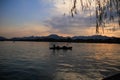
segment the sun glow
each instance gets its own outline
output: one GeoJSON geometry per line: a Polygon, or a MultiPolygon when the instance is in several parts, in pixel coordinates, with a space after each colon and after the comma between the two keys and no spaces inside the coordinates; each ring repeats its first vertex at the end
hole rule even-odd
{"type": "MultiPolygon", "coordinates": [[[[96,33],[96,19],[95,6],[96,0],[76,0],[77,1],[76,6],[76,12],[77,10],[76,16],[75,14],[73,18],[71,15],[71,8],[72,8],[74,4],[74,0],[38,0],[36,4],[36,2],[32,3],[31,1],[26,1],[28,0],[20,2],[15,1],[16,5],[12,2],[7,5],[6,4],[2,5],[3,10],[1,10],[2,14],[2,18],[0,20],[3,23],[1,24],[0,25],[0,36],[10,37],[29,36],[45,36],[51,34],[57,34],[63,36],[82,36],[95,35],[96,33]],[[22,8],[21,4],[22,6],[24,2],[24,5],[22,8]],[[90,7],[86,5],[91,5],[90,7]],[[93,1],[94,2],[89,2],[89,1],[93,1]],[[80,2],[82,1],[82,3],[80,2]],[[13,8],[14,6],[14,10],[13,8]],[[27,11],[27,15],[26,13],[27,11]],[[31,5],[32,4],[34,5],[31,5]],[[24,7],[24,10],[23,8],[24,7]]],[[[120,29],[118,24],[117,23],[118,18],[115,18],[114,21],[109,22],[106,20],[105,22],[108,24],[105,24],[105,28],[102,24],[99,28],[99,34],[102,35],[111,36],[115,36],[120,37],[120,29]]],[[[106,5],[107,4],[102,2],[104,1],[109,1],[107,0],[101,0],[102,6],[106,5]]]]}

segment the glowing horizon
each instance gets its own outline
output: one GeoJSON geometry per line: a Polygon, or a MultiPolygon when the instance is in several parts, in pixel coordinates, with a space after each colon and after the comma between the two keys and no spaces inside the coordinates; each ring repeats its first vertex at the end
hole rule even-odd
{"type": "MultiPolygon", "coordinates": [[[[14,37],[33,36],[46,36],[50,34],[56,34],[62,36],[83,36],[94,35],[96,34],[95,29],[95,16],[94,9],[91,13],[91,15],[87,13],[89,13],[89,11],[84,12],[78,11],[80,13],[73,18],[71,17],[69,9],[70,9],[72,5],[71,1],[67,0],[64,1],[66,1],[65,4],[61,0],[57,0],[57,2],[55,2],[51,0],[30,0],[32,1],[26,0],[9,0],[11,1],[5,0],[1,0],[0,3],[1,3],[0,8],[1,13],[0,16],[0,36],[9,37],[7,38],[14,37]],[[93,17],[90,17],[91,16],[93,17]]],[[[104,35],[102,31],[101,31],[100,35],[111,36],[120,37],[120,30],[115,30],[111,31],[106,28],[105,29],[104,35]]],[[[114,23],[112,23],[107,26],[113,26],[115,25],[110,25],[114,23]]],[[[81,4],[77,4],[78,7],[81,4]]]]}

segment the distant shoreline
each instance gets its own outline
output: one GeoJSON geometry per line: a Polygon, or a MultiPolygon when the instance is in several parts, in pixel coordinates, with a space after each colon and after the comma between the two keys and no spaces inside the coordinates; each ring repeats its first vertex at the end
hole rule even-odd
{"type": "Polygon", "coordinates": [[[37,42],[69,42],[72,43],[70,42],[75,43],[115,43],[120,44],[120,38],[114,37],[103,36],[99,35],[87,36],[81,36],[67,37],[59,36],[55,34],[50,34],[52,35],[44,36],[36,36],[22,37],[16,37],[8,39],[4,37],[0,37],[0,41],[14,41],[12,42],[18,41],[22,41],[37,42]]]}
{"type": "Polygon", "coordinates": [[[104,41],[101,42],[97,41],[96,42],[90,41],[37,41],[25,40],[19,40],[15,41],[11,40],[4,40],[2,41],[0,41],[1,42],[5,42],[5,41],[10,42],[8,41],[13,42],[62,42],[75,43],[100,43],[113,44],[120,44],[120,42],[112,42],[108,41],[110,42],[104,41]]]}

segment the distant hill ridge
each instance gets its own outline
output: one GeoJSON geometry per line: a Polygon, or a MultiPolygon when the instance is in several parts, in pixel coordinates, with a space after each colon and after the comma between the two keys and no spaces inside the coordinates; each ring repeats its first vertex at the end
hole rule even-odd
{"type": "Polygon", "coordinates": [[[0,41],[8,40],[7,39],[7,38],[0,36],[0,41]]]}
{"type": "Polygon", "coordinates": [[[56,34],[51,34],[47,36],[35,36],[21,37],[15,37],[8,39],[4,37],[1,36],[0,39],[0,41],[7,41],[5,40],[14,41],[52,41],[67,42],[99,42],[97,43],[101,42],[105,42],[108,43],[106,42],[111,43],[120,43],[120,38],[116,37],[111,37],[99,35],[85,36],[78,36],[68,37],[70,36],[66,37],[60,36],[56,34]]]}

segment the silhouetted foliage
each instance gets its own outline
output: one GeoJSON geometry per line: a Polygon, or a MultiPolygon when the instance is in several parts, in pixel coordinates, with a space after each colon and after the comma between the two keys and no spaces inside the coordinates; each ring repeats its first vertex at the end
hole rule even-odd
{"type": "Polygon", "coordinates": [[[94,2],[95,2],[95,7],[96,11],[95,9],[96,17],[96,33],[99,33],[99,27],[102,27],[104,32],[104,27],[106,27],[105,23],[106,24],[107,24],[111,22],[112,21],[113,22],[114,20],[115,24],[117,21],[118,25],[117,27],[120,27],[120,0],[72,0],[73,1],[73,5],[71,9],[71,15],[73,18],[76,13],[77,15],[77,7],[79,7],[75,5],[79,2],[78,1],[80,2],[80,5],[83,11],[84,10],[87,8],[91,9],[89,8],[94,5],[91,4],[94,2]]]}

